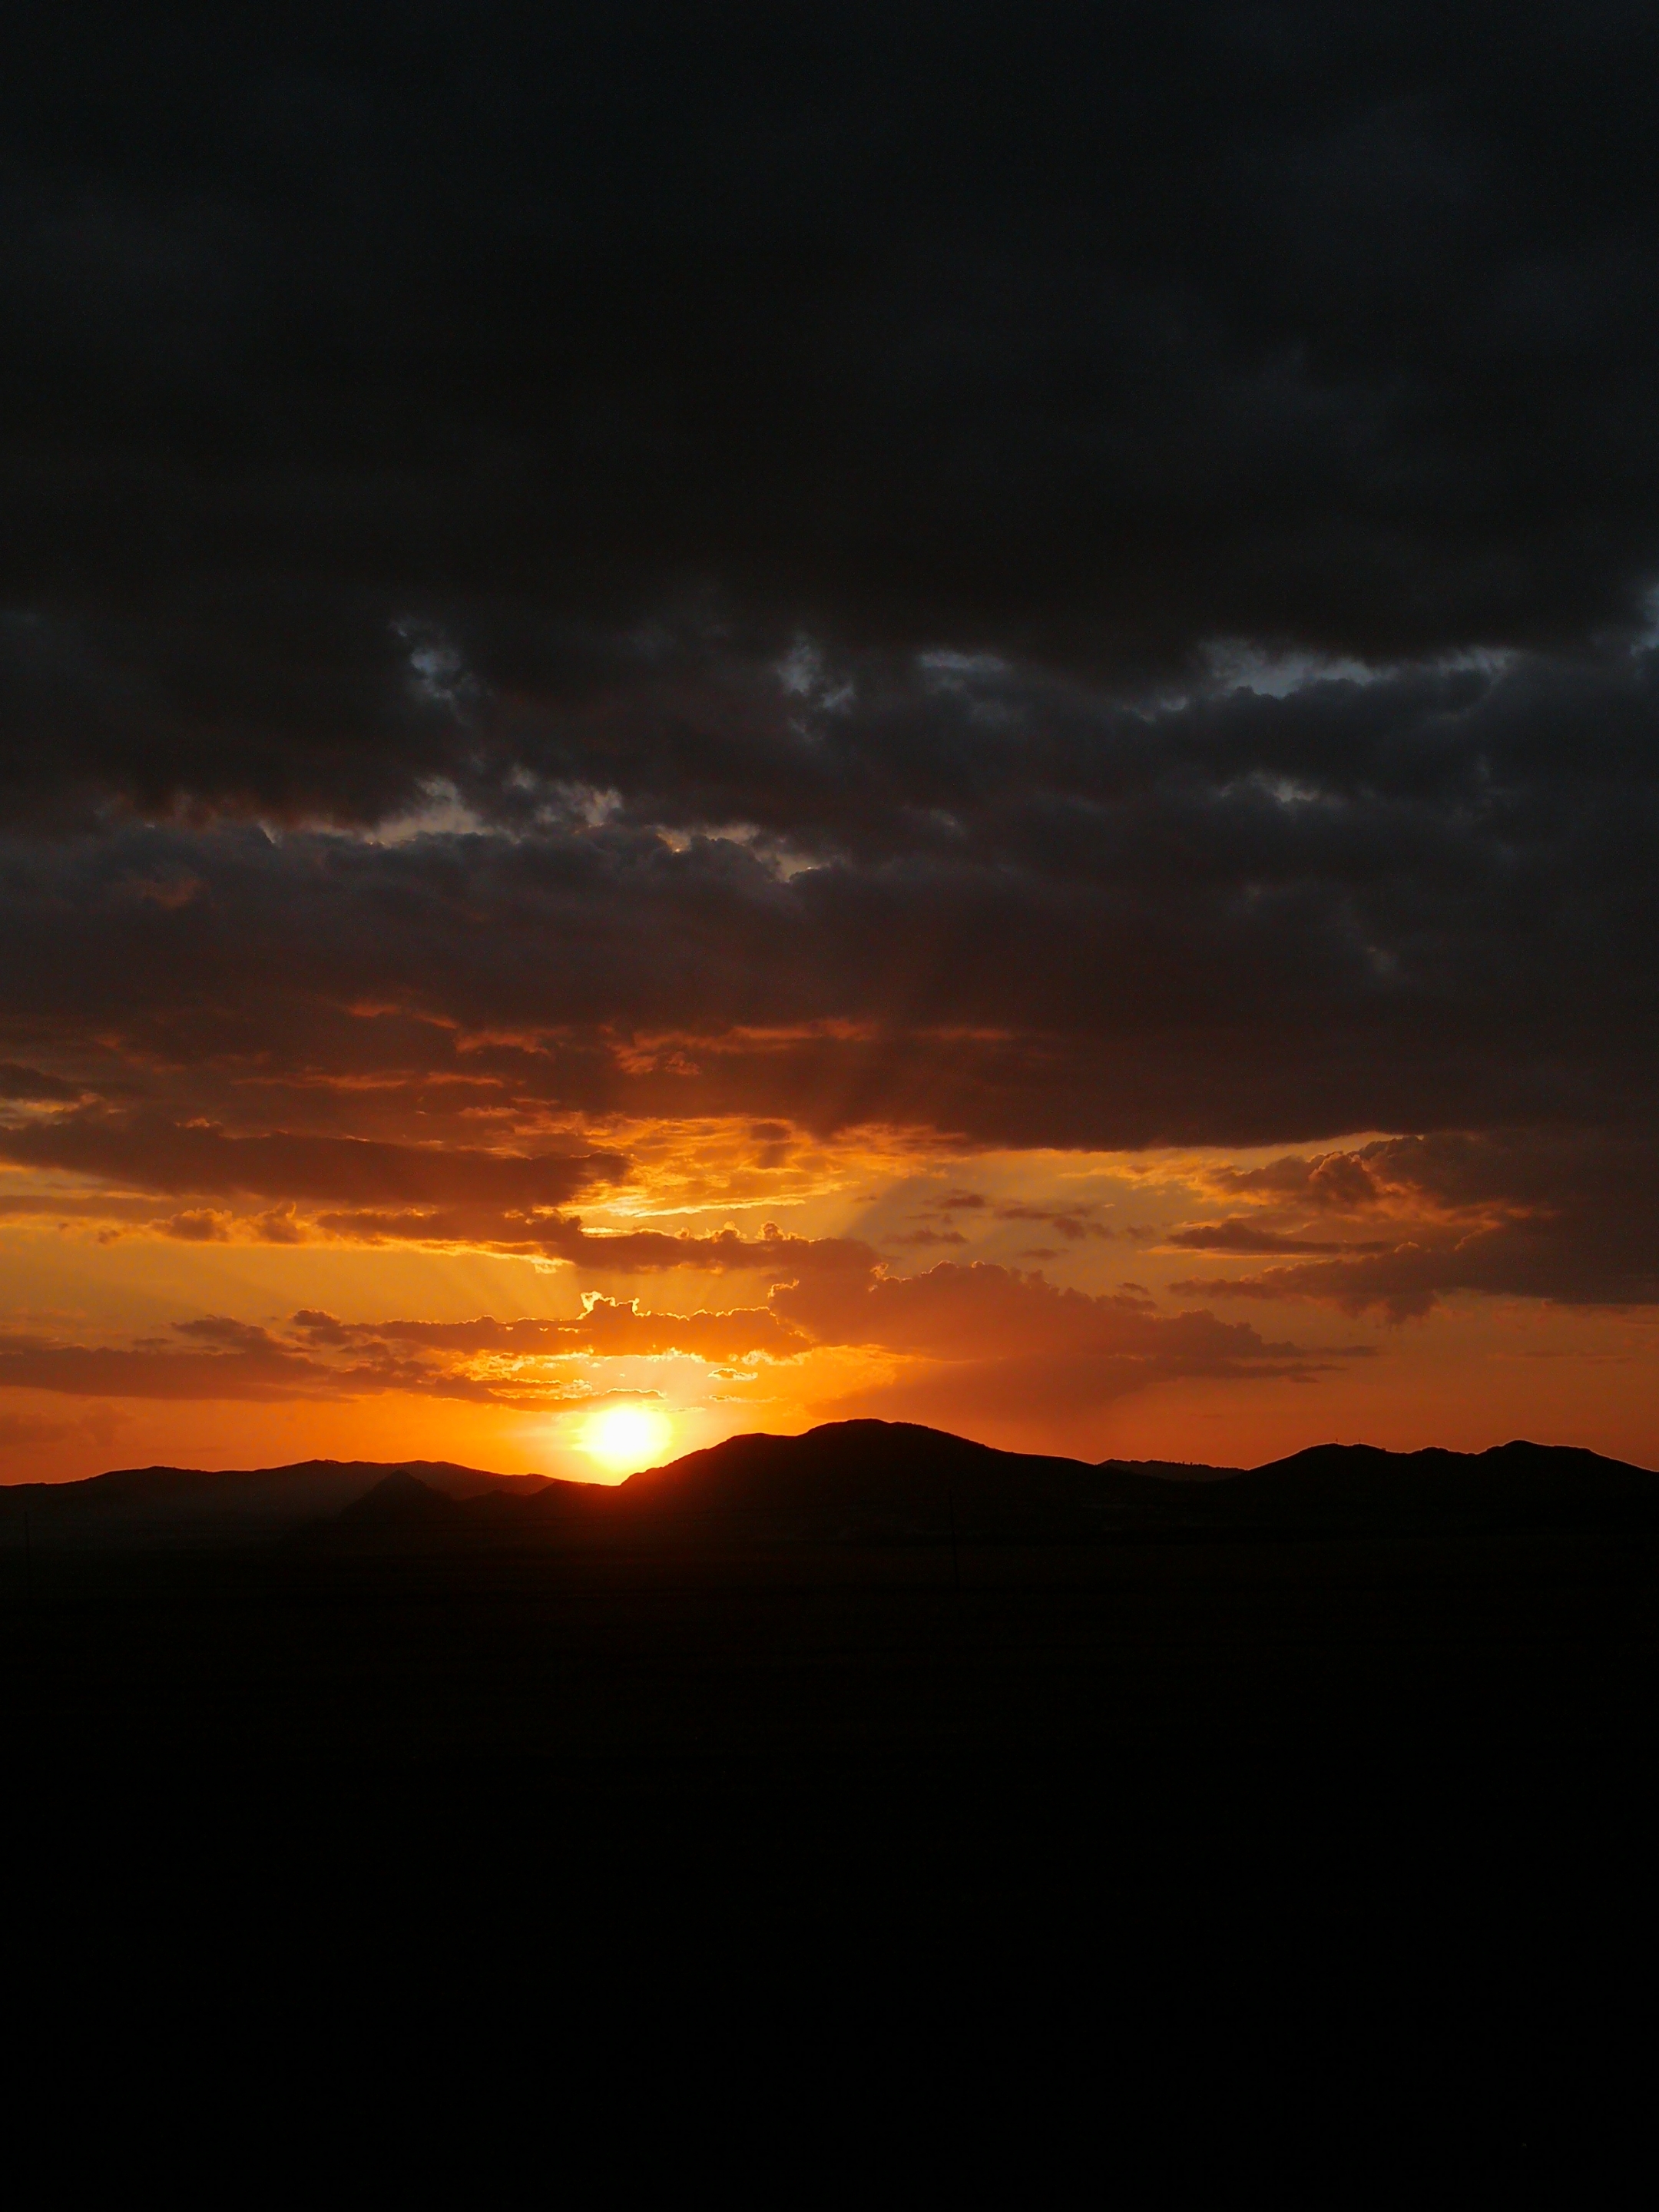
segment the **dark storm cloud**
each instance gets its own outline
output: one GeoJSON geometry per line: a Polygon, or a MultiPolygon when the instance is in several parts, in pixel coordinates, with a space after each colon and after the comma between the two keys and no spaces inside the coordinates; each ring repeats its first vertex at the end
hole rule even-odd
{"type": "Polygon", "coordinates": [[[1461,1291],[1542,1299],[1577,1306],[1635,1306],[1659,1303],[1659,1175],[1650,1129],[1633,1132],[1512,1131],[1388,1140],[1310,1164],[1287,1161],[1261,1174],[1254,1188],[1266,1201],[1347,1213],[1358,1232],[1345,1243],[1261,1231],[1252,1243],[1249,1223],[1231,1221],[1176,1235],[1168,1241],[1191,1249],[1305,1256],[1255,1275],[1178,1282],[1176,1291],[1194,1296],[1310,1301],[1401,1321],[1425,1315],[1447,1295],[1461,1291]],[[1394,1235],[1376,1237],[1392,1215],[1394,1235]]]}
{"type": "Polygon", "coordinates": [[[277,1133],[240,1137],[210,1126],[177,1126],[154,1117],[88,1114],[0,1131],[0,1160],[97,1177],[118,1187],[204,1195],[228,1194],[329,1201],[478,1202],[530,1208],[561,1206],[580,1189],[615,1180],[627,1170],[617,1154],[556,1154],[532,1158],[474,1150],[398,1146],[362,1139],[277,1133]]]}
{"type": "MultiPolygon", "coordinates": [[[[691,1268],[715,1273],[867,1268],[875,1255],[859,1241],[786,1235],[769,1222],[759,1237],[745,1238],[729,1228],[702,1235],[645,1230],[594,1233],[555,1211],[579,1192],[624,1179],[628,1163],[614,1152],[574,1152],[531,1157],[454,1146],[413,1145],[281,1131],[243,1136],[201,1122],[180,1126],[152,1115],[112,1115],[88,1110],[0,1129],[0,1162],[96,1179],[114,1189],[278,1201],[250,1224],[264,1241],[298,1242],[306,1232],[295,1211],[301,1205],[323,1234],[368,1243],[469,1243],[537,1251],[592,1270],[632,1274],[691,1268]],[[349,1211],[317,1211],[343,1199],[354,1201],[349,1211]]],[[[118,1195],[94,1200],[58,1193],[0,1195],[0,1212],[48,1217],[92,1212],[185,1241],[224,1240],[235,1217],[199,1207],[157,1220],[118,1195]]]]}
{"type": "MultiPolygon", "coordinates": [[[[654,825],[630,804],[620,762],[607,810],[551,813],[510,834],[433,834],[383,844],[337,835],[137,827],[0,848],[6,1050],[59,1079],[148,1102],[31,1121],[3,1139],[11,1158],[118,1171],[151,1122],[217,1124],[176,1140],[203,1163],[167,1188],[228,1189],[278,1127],[458,1146],[453,1171],[417,1142],[398,1171],[451,1177],[428,1198],[562,1204],[554,1187],[615,1170],[476,1155],[482,1113],[518,1155],[545,1149],[517,1133],[539,1113],[755,1115],[823,1133],[876,1120],[1018,1145],[1312,1142],[1356,1129],[1646,1124],[1659,1020],[1655,857],[1659,814],[1659,655],[1612,647],[1599,654],[1309,682],[1280,698],[1244,688],[1128,708],[1008,669],[921,673],[889,699],[854,700],[782,734],[750,797],[799,833],[782,860],[760,836],[654,825]],[[836,814],[819,794],[850,787],[860,802],[836,814]]],[[[297,1159],[249,1186],[390,1212],[368,1153],[333,1153],[334,1192],[296,1181],[297,1159]]],[[[696,751],[686,750],[682,783],[696,801],[696,751]]]]}
{"type": "Polygon", "coordinates": [[[0,1100],[58,1102],[71,1100],[77,1095],[75,1086],[37,1070],[11,1063],[0,1063],[0,1100]]]}
{"type": "MultiPolygon", "coordinates": [[[[766,1238],[595,1236],[561,1211],[622,1162],[547,1149],[584,1116],[732,1116],[774,1166],[791,1137],[878,1122],[1007,1145],[1318,1144],[1358,1130],[1488,1133],[1504,1214],[1409,1260],[1287,1216],[1260,1224],[1263,1296],[1297,1284],[1397,1311],[1477,1275],[1558,1297],[1644,1297],[1659,969],[1659,657],[1645,640],[1659,556],[1659,32],[1648,9],[1063,6],[678,8],[23,10],[0,92],[0,1156],[180,1200],[166,1234],[230,1234],[219,1198],[270,1200],[272,1237],[308,1205],[341,1237],[482,1240],[623,1271],[772,1265],[766,1238]],[[1574,1146],[1623,1160],[1624,1223],[1574,1146]]],[[[1377,1165],[1352,1153],[1283,1202],[1340,1211],[1377,1165]]]]}
{"type": "Polygon", "coordinates": [[[585,10],[295,6],[265,12],[25,8],[13,21],[4,95],[0,351],[5,782],[12,806],[51,812],[114,793],[145,808],[191,799],[367,818],[477,762],[467,679],[501,697],[590,696],[647,678],[672,635],[687,653],[806,627],[853,643],[991,647],[1127,669],[1177,665],[1205,638],[1243,635],[1382,655],[1573,639],[1628,621],[1659,557],[1659,451],[1649,399],[1659,364],[1659,29],[1636,7],[881,7],[668,6],[585,10]]]}
{"type": "Polygon", "coordinates": [[[320,1214],[316,1225],[325,1235],[362,1243],[447,1243],[481,1245],[544,1255],[593,1273],[633,1275],[688,1270],[715,1273],[864,1271],[874,1261],[873,1249],[859,1240],[786,1236],[769,1223],[759,1237],[746,1238],[730,1228],[704,1235],[648,1231],[588,1231],[579,1219],[533,1216],[479,1207],[380,1214],[362,1212],[320,1214]]]}
{"type": "MultiPolygon", "coordinates": [[[[1297,1237],[1264,1228],[1247,1219],[1234,1218],[1171,1231],[1163,1242],[1179,1249],[1258,1256],[1279,1255],[1339,1255],[1356,1249],[1335,1242],[1297,1237]]],[[[1358,1249],[1370,1250],[1382,1249],[1374,1243],[1358,1249]]]]}

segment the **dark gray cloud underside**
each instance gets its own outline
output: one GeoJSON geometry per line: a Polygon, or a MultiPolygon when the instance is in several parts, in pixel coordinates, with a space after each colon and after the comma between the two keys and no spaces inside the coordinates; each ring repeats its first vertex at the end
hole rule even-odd
{"type": "MultiPolygon", "coordinates": [[[[750,738],[750,821],[717,836],[694,825],[743,802],[744,776],[717,750],[612,747],[604,818],[556,787],[516,834],[442,832],[381,843],[340,835],[138,824],[0,847],[0,943],[9,950],[0,1048],[41,1097],[89,1083],[122,1110],[176,1109],[166,1067],[187,1067],[191,1107],[232,1127],[325,1127],[344,1077],[471,1085],[473,1106],[526,1102],[585,1112],[758,1114],[825,1131],[867,1119],[906,1121],[988,1140],[1099,1145],[1318,1139],[1351,1131],[1535,1124],[1646,1126],[1658,1032],[1655,654],[1611,647],[1599,655],[1315,684],[1282,699],[1241,689],[1134,711],[1012,670],[911,673],[750,738]],[[679,827],[655,821],[678,791],[679,827]]],[[[428,1094],[416,1138],[477,1146],[428,1094]]],[[[328,1171],[382,1203],[365,1152],[328,1171]]],[[[460,1156],[437,1200],[483,1194],[471,1169],[460,1156]]],[[[556,1166],[548,1204],[605,1171],[580,1174],[556,1166]]],[[[375,1109],[373,1089],[352,1096],[353,1136],[375,1109]]],[[[229,1154],[196,1188],[232,1188],[229,1154]]]]}
{"type": "Polygon", "coordinates": [[[590,696],[666,620],[766,639],[805,624],[854,645],[989,647],[1121,671],[1177,666],[1206,637],[1242,635],[1387,657],[1480,643],[1556,645],[1629,623],[1659,559],[1659,448],[1650,399],[1659,366],[1659,27],[1636,7],[1359,7],[671,6],[591,9],[290,6],[252,19],[222,9],[15,10],[5,87],[0,261],[0,594],[22,626],[6,641],[13,803],[112,787],[149,805],[183,791],[372,815],[455,749],[401,685],[391,624],[414,614],[465,635],[477,672],[501,692],[590,696]]]}
{"type": "Polygon", "coordinates": [[[191,1200],[204,1235],[222,1198],[325,1206],[394,1236],[486,1219],[586,1249],[571,1208],[627,1164],[532,1133],[581,1114],[729,1115],[824,1132],[877,1120],[1001,1144],[1311,1143],[1369,1128],[1489,1143],[1502,1171],[1483,1226],[1405,1258],[1295,1218],[1258,1223],[1255,1291],[1410,1310],[1457,1286],[1611,1299],[1648,1297],[1659,883],[1659,21],[1634,5],[619,6],[538,9],[356,7],[14,9],[0,106],[0,1116],[13,1164],[191,1200]]]}

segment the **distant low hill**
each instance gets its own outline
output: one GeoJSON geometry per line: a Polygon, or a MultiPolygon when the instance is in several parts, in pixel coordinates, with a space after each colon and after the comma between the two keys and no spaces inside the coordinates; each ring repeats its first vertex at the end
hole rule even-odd
{"type": "Polygon", "coordinates": [[[49,1547],[182,1548],[246,1544],[338,1516],[394,1475],[410,1479],[422,1492],[459,1504],[489,1495],[529,1498],[545,1486],[544,1477],[502,1475],[441,1462],[379,1462],[313,1460],[272,1468],[204,1471],[163,1466],[116,1470],[70,1484],[23,1484],[0,1488],[0,1522],[13,1541],[21,1541],[26,1516],[30,1540],[49,1547]]]}
{"type": "Polygon", "coordinates": [[[1089,1462],[1011,1453],[913,1425],[856,1421],[825,1425],[799,1437],[741,1435],[610,1486],[493,1474],[442,1462],[307,1462],[282,1468],[215,1472],[164,1468],[121,1470],[66,1486],[27,1485],[0,1492],[0,1521],[16,1543],[27,1512],[31,1540],[49,1547],[159,1548],[244,1545],[276,1537],[321,1548],[558,1547],[695,1541],[769,1545],[1081,1543],[1156,1534],[1277,1535],[1492,1528],[1659,1528],[1659,1474],[1584,1450],[1516,1441],[1472,1455],[1437,1449],[1401,1455],[1364,1446],[1321,1445],[1252,1470],[1152,1462],[1089,1462]]]}

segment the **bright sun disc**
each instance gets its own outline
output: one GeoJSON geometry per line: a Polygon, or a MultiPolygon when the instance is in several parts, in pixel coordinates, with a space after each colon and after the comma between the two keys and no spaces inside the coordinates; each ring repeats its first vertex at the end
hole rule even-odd
{"type": "Polygon", "coordinates": [[[582,1431],[581,1449],[615,1472],[628,1473],[653,1463],[665,1455],[673,1431],[667,1418],[653,1406],[623,1401],[606,1407],[592,1414],[582,1431]]]}

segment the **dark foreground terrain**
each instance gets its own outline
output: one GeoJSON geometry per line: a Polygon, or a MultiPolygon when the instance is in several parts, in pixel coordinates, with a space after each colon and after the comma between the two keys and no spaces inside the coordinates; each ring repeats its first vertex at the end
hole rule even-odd
{"type": "Polygon", "coordinates": [[[386,2033],[388,2013],[495,2038],[503,2064],[762,2044],[801,2051],[833,2025],[842,2063],[881,2076],[1035,2050],[1103,2117],[1133,2082],[1197,2083],[1182,2142],[1235,2124],[1239,2104],[1299,2158],[1340,2115],[1387,2106],[1396,2135],[1456,2124],[1492,2169],[1572,2157],[1645,2092],[1654,1873],[1659,1863],[1659,1525],[1644,1471],[1521,1446],[1474,1462],[1317,1455],[1233,1479],[986,1458],[925,1432],[846,1429],[780,1455],[750,1439],[604,1499],[369,1474],[344,1507],[238,1544],[73,1542],[13,1513],[1,1562],[15,1924],[52,1936],[51,1990],[130,1976],[136,2034],[159,1987],[210,2007],[256,1983],[308,2016],[315,2048],[386,2033]]]}

